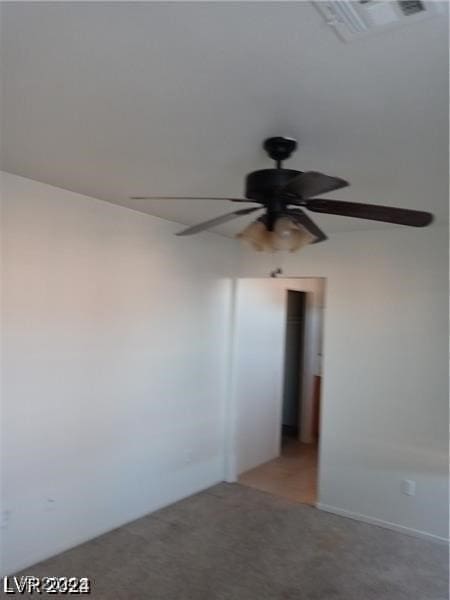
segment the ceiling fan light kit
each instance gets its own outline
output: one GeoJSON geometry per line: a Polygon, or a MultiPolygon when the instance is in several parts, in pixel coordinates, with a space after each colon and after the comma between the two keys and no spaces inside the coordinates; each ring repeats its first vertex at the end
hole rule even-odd
{"type": "Polygon", "coordinates": [[[303,227],[300,226],[287,217],[279,217],[275,223],[273,231],[269,231],[262,217],[247,226],[244,230],[236,235],[236,238],[248,244],[254,249],[258,251],[267,251],[271,252],[282,251],[294,252],[298,250],[302,247],[313,242],[316,238],[312,234],[303,227]]]}
{"type": "MultiPolygon", "coordinates": [[[[337,215],[423,228],[432,222],[433,216],[428,212],[377,205],[319,198],[315,197],[350,185],[346,180],[314,171],[304,172],[283,168],[282,163],[289,158],[297,148],[297,141],[291,138],[278,136],[266,139],[263,143],[263,147],[271,159],[275,161],[275,167],[252,172],[247,175],[245,186],[245,198],[214,198],[235,202],[250,202],[260,205],[255,207],[239,209],[183,230],[176,235],[183,236],[191,235],[256,211],[264,210],[263,214],[241,232],[236,237],[250,244],[255,250],[272,252],[282,250],[294,252],[309,244],[315,244],[326,240],[327,236],[301,208],[314,212],[337,215]]],[[[161,199],[161,197],[136,196],[131,199],[161,199]]]]}

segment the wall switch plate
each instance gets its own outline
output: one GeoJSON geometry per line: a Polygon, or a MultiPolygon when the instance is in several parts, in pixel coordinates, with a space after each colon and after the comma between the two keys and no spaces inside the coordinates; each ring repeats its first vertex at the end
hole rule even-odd
{"type": "Polygon", "coordinates": [[[415,496],[416,490],[416,482],[413,480],[403,480],[401,484],[401,490],[403,494],[410,496],[415,496]]]}

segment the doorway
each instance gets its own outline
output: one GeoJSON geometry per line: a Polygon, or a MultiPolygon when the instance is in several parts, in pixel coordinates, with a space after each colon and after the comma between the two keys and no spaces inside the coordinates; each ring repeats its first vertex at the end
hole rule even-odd
{"type": "Polygon", "coordinates": [[[236,440],[237,444],[236,469],[240,483],[302,503],[315,505],[317,501],[318,459],[322,331],[325,280],[321,278],[287,279],[239,280],[236,299],[235,342],[235,382],[234,405],[237,412],[236,440]]]}
{"type": "Polygon", "coordinates": [[[299,438],[301,416],[303,364],[304,340],[305,299],[306,293],[301,291],[287,290],[284,362],[284,371],[281,430],[282,449],[299,438]]]}

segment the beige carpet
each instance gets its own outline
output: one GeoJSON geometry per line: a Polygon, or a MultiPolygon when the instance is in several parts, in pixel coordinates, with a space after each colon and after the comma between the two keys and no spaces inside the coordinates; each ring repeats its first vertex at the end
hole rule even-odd
{"type": "Polygon", "coordinates": [[[41,576],[86,576],[92,579],[91,597],[100,600],[343,600],[448,600],[448,549],[444,546],[318,511],[239,484],[221,484],[26,570],[26,574],[41,576]]]}

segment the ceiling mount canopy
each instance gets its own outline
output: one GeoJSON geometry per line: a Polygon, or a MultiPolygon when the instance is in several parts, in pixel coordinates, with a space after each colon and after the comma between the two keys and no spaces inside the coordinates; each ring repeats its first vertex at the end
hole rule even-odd
{"type": "MultiPolygon", "coordinates": [[[[263,214],[236,236],[260,251],[270,251],[287,250],[293,252],[308,244],[318,243],[326,240],[327,236],[308,216],[302,208],[316,212],[397,224],[415,227],[423,227],[429,225],[433,218],[431,213],[420,211],[393,207],[320,198],[314,197],[349,186],[349,182],[339,177],[327,175],[316,171],[304,172],[283,168],[282,163],[289,158],[297,148],[297,142],[293,138],[279,136],[266,139],[263,143],[263,147],[271,159],[275,161],[275,167],[251,172],[245,178],[245,198],[207,198],[213,200],[226,200],[234,202],[251,202],[260,205],[255,207],[239,209],[190,227],[178,233],[179,236],[191,235],[245,215],[264,210],[263,214]]],[[[157,197],[133,196],[134,200],[153,199],[157,197]]],[[[175,197],[159,197],[158,199],[171,200],[175,197]]],[[[189,196],[183,199],[194,199],[189,196]]]]}

